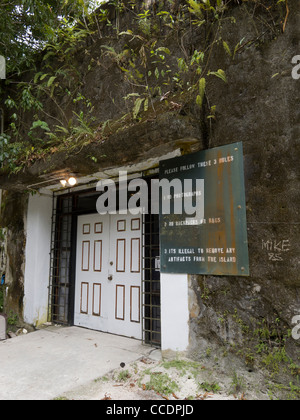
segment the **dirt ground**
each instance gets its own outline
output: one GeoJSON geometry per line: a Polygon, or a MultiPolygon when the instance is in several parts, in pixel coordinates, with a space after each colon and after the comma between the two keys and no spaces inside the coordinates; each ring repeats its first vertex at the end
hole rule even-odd
{"type": "Polygon", "coordinates": [[[57,397],[60,400],[181,400],[270,400],[267,390],[261,393],[260,386],[264,381],[260,372],[253,373],[241,369],[233,370],[231,377],[223,371],[221,366],[212,366],[216,363],[208,358],[203,362],[195,362],[185,359],[178,359],[170,361],[154,360],[150,358],[143,358],[136,362],[113,371],[89,384],[57,397]]]}

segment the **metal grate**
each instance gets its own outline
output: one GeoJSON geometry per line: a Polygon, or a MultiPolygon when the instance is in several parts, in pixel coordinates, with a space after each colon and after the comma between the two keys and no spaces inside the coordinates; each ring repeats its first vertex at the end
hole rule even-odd
{"type": "Polygon", "coordinates": [[[161,347],[161,309],[160,286],[160,252],[159,229],[159,217],[156,215],[146,215],[144,218],[144,224],[143,233],[144,237],[143,244],[143,308],[143,343],[146,344],[157,347],[161,347]]]}
{"type": "Polygon", "coordinates": [[[62,197],[57,197],[53,196],[53,203],[52,229],[51,248],[50,274],[49,293],[49,320],[55,323],[69,325],[70,321],[69,311],[70,305],[70,279],[71,257],[72,218],[73,202],[72,196],[62,197]]]}

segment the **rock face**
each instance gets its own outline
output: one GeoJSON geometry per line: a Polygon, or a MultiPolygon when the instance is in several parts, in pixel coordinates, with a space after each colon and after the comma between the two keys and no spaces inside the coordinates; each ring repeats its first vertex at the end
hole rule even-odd
{"type": "MultiPolygon", "coordinates": [[[[251,45],[231,63],[220,47],[219,54],[214,55],[215,68],[225,68],[229,83],[221,86],[210,85],[208,96],[210,103],[217,104],[217,120],[211,131],[210,146],[217,146],[237,141],[243,141],[245,153],[245,169],[250,267],[251,275],[249,279],[193,276],[191,280],[191,308],[191,353],[198,354],[206,347],[222,348],[227,346],[240,352],[246,360],[253,361],[264,352],[263,346],[270,344],[272,353],[285,338],[287,353],[297,361],[299,354],[299,342],[287,337],[292,327],[291,321],[294,316],[300,313],[299,238],[300,223],[299,212],[299,167],[300,145],[299,82],[291,77],[291,59],[299,50],[299,7],[292,1],[293,10],[285,34],[273,40],[251,45]]],[[[242,38],[255,40],[257,36],[252,17],[238,11],[236,17],[241,24],[232,31],[225,25],[222,30],[228,40],[242,38]]]]}
{"type": "MultiPolygon", "coordinates": [[[[43,174],[68,168],[78,175],[86,175],[160,156],[189,144],[183,139],[192,139],[193,147],[197,150],[243,141],[245,154],[245,170],[248,230],[251,273],[250,278],[191,276],[190,281],[190,355],[197,358],[206,348],[225,349],[239,355],[249,364],[254,364],[259,356],[269,368],[280,351],[281,361],[288,362],[290,356],[297,364],[300,343],[291,338],[292,318],[300,313],[299,238],[300,216],[299,180],[300,132],[299,103],[300,81],[292,78],[292,57],[299,54],[299,0],[288,0],[289,13],[283,8],[273,16],[267,7],[273,2],[232,2],[227,18],[210,26],[210,33],[205,33],[206,29],[192,25],[190,18],[182,21],[177,29],[163,34],[164,44],[173,52],[167,59],[171,69],[178,66],[176,56],[190,60],[196,50],[204,50],[213,45],[205,61],[206,94],[201,111],[187,95],[180,95],[172,85],[173,103],[160,100],[167,89],[153,95],[154,108],[144,113],[140,121],[120,122],[122,115],[132,111],[132,106],[125,110],[123,98],[134,90],[120,69],[127,54],[120,56],[126,44],[142,56],[141,40],[137,38],[124,40],[110,37],[107,29],[103,29],[104,38],[92,45],[79,50],[75,63],[81,75],[82,93],[95,104],[94,113],[105,135],[75,149],[53,153],[45,160],[38,160],[18,175],[9,177],[5,172],[0,178],[1,187],[20,190],[43,174]],[[227,83],[207,75],[208,69],[212,72],[222,69],[226,72],[227,83]],[[120,123],[111,130],[109,120],[120,123]],[[92,71],[86,70],[92,64],[92,71]]],[[[26,198],[9,193],[2,223],[9,228],[9,252],[12,284],[8,304],[20,312],[23,294],[22,273],[25,238],[21,212],[25,210],[26,198]],[[15,215],[15,222],[8,217],[11,213],[15,215]]],[[[130,13],[125,11],[118,22],[125,32],[132,21],[130,13]]],[[[69,118],[72,114],[72,106],[66,97],[61,97],[61,105],[69,118]]],[[[48,113],[57,114],[51,101],[46,102],[48,113]]],[[[174,2],[174,14],[183,2],[174,2]]]]}
{"type": "Polygon", "coordinates": [[[6,285],[9,286],[7,295],[5,299],[5,311],[9,316],[13,315],[22,320],[23,314],[24,282],[24,268],[26,237],[24,229],[24,223],[27,213],[27,194],[5,191],[2,198],[3,202],[1,220],[1,225],[7,227],[7,254],[6,277],[6,285]]]}

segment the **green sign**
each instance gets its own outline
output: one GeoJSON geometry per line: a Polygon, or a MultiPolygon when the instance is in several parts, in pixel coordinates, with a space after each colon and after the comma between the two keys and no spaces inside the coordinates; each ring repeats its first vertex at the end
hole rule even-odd
{"type": "Polygon", "coordinates": [[[161,162],[160,167],[160,185],[161,189],[160,212],[161,264],[161,273],[178,273],[233,276],[249,276],[249,264],[244,177],[243,154],[243,143],[237,143],[161,162]]]}

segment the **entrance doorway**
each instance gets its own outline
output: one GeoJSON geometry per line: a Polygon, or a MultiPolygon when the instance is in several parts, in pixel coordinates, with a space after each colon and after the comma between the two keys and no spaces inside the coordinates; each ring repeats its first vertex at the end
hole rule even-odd
{"type": "Polygon", "coordinates": [[[141,299],[142,295],[142,221],[140,216],[124,215],[110,215],[102,216],[98,215],[78,216],[75,297],[75,308],[74,325],[139,339],[142,339],[141,311],[142,305],[141,299]]]}
{"type": "Polygon", "coordinates": [[[100,194],[94,190],[75,190],[65,194],[53,193],[53,207],[50,264],[49,297],[49,321],[66,326],[79,325],[89,328],[142,339],[143,343],[156,347],[161,346],[161,322],[159,220],[158,215],[129,216],[115,215],[100,216],[96,211],[96,203],[100,194]],[[139,259],[134,257],[139,255],[138,247],[140,251],[140,273],[136,272],[139,259]],[[128,330],[124,330],[125,324],[129,325],[128,330]],[[79,269],[83,263],[84,271],[79,269]],[[124,232],[124,220],[127,226],[124,232]],[[137,301],[142,305],[138,309],[137,301]],[[111,325],[107,319],[113,320],[111,325]],[[125,273],[123,268],[125,262],[125,273]],[[112,276],[112,280],[107,279],[112,276]]]}

